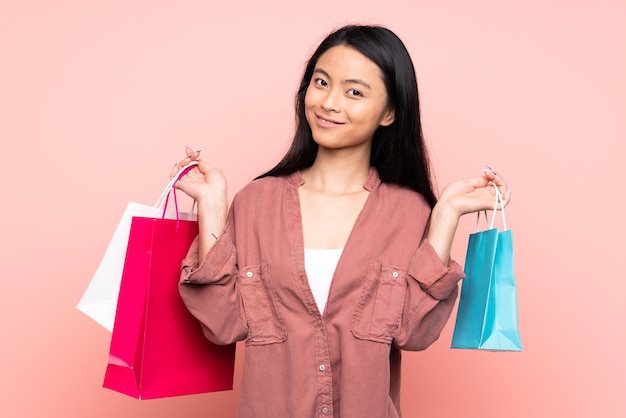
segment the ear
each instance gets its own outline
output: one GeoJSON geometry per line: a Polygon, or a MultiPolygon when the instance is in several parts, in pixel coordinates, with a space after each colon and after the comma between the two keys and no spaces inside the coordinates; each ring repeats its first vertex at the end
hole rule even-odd
{"type": "Polygon", "coordinates": [[[384,127],[391,125],[395,120],[395,112],[393,108],[389,107],[383,116],[379,125],[382,126],[386,126],[384,127]]]}

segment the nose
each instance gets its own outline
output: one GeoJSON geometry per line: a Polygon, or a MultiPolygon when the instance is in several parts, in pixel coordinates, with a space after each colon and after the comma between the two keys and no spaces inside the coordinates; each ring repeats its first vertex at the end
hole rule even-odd
{"type": "Polygon", "coordinates": [[[341,108],[341,98],[340,94],[341,92],[337,89],[331,89],[333,88],[327,90],[327,92],[320,106],[326,111],[331,112],[339,112],[341,108]]]}

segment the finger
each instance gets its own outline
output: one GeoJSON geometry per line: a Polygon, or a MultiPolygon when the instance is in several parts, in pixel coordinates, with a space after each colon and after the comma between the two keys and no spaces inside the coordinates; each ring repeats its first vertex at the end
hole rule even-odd
{"type": "Polygon", "coordinates": [[[496,186],[501,196],[501,201],[503,206],[507,206],[510,200],[511,190],[506,182],[498,176],[499,177],[489,182],[491,185],[496,186]]]}
{"type": "Polygon", "coordinates": [[[497,185],[507,184],[506,183],[500,173],[498,172],[490,166],[488,166],[482,170],[485,177],[489,178],[489,179],[497,185]]]}
{"type": "Polygon", "coordinates": [[[199,152],[201,151],[196,151],[195,153],[190,156],[185,157],[185,158],[177,163],[175,163],[173,168],[170,174],[170,178],[172,178],[179,172],[184,168],[194,161],[200,161],[199,156],[199,152]]]}
{"type": "Polygon", "coordinates": [[[190,160],[195,160],[199,157],[201,150],[195,150],[191,147],[188,145],[187,144],[185,148],[186,158],[190,160]]]}
{"type": "Polygon", "coordinates": [[[484,172],[483,176],[491,181],[499,185],[505,182],[503,178],[499,173],[495,172],[484,171],[484,172]]]}
{"type": "Polygon", "coordinates": [[[188,159],[184,159],[174,164],[174,166],[170,174],[170,179],[174,177],[180,173],[182,169],[188,165],[189,164],[189,160],[188,159]]]}
{"type": "Polygon", "coordinates": [[[185,150],[186,156],[175,165],[170,174],[170,179],[177,173],[192,162],[199,160],[201,150],[195,150],[188,145],[186,145],[185,150]]]}
{"type": "Polygon", "coordinates": [[[509,201],[510,202],[512,190],[510,187],[503,195],[503,202],[504,206],[508,205],[509,201]]]}
{"type": "Polygon", "coordinates": [[[170,178],[172,178],[178,173],[186,166],[189,164],[190,160],[186,158],[174,164],[174,166],[170,174],[170,178]]]}
{"type": "Polygon", "coordinates": [[[466,179],[465,181],[475,188],[482,188],[488,186],[490,181],[492,181],[486,176],[482,176],[478,177],[475,177],[466,179]]]}
{"type": "Polygon", "coordinates": [[[181,163],[183,166],[187,165],[192,162],[198,160],[200,155],[200,151],[196,151],[191,154],[187,155],[182,161],[181,159],[181,163]]]}
{"type": "Polygon", "coordinates": [[[200,159],[198,159],[198,168],[199,170],[203,175],[208,173],[210,170],[215,169],[215,167],[211,165],[204,160],[200,159]]]}
{"type": "Polygon", "coordinates": [[[508,187],[507,183],[501,175],[495,170],[492,167],[488,166],[483,171],[485,178],[489,179],[489,182],[498,188],[503,197],[508,196],[508,187]]]}
{"type": "Polygon", "coordinates": [[[497,178],[492,181],[492,185],[493,183],[498,189],[504,201],[506,195],[507,197],[508,195],[508,190],[509,192],[508,184],[501,177],[497,176],[497,178]]]}

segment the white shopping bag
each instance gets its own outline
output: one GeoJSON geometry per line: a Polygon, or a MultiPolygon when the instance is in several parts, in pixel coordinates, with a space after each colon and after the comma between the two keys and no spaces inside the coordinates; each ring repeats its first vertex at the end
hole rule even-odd
{"type": "Polygon", "coordinates": [[[112,331],[114,322],[120,285],[126,254],[131,223],[133,217],[142,217],[191,220],[196,220],[196,215],[192,211],[185,213],[175,210],[165,211],[164,207],[170,192],[174,188],[175,182],[193,166],[198,164],[194,162],[182,169],[180,173],[175,176],[165,188],[154,206],[150,206],[132,202],[128,204],[117,226],[101,261],[92,279],[77,305],[76,308],[87,315],[108,330],[112,331]]]}

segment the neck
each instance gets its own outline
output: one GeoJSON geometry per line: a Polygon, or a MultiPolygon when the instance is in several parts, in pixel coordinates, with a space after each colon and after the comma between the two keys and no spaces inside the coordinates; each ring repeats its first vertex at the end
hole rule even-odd
{"type": "Polygon", "coordinates": [[[370,170],[369,155],[365,156],[359,155],[352,153],[344,155],[338,149],[331,152],[320,147],[314,164],[310,167],[302,171],[302,175],[307,187],[321,192],[335,194],[344,194],[362,191],[370,170]]]}

